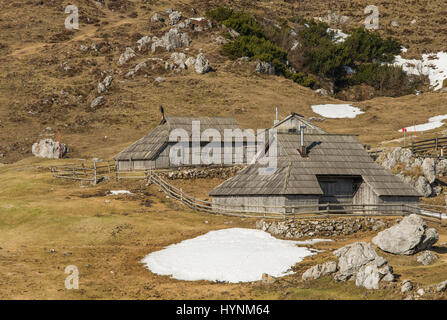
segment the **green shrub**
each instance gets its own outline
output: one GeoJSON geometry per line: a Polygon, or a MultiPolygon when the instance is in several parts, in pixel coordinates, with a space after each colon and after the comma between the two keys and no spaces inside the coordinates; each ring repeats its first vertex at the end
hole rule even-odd
{"type": "Polygon", "coordinates": [[[360,84],[364,83],[373,87],[377,90],[388,95],[393,96],[412,93],[418,85],[418,82],[413,82],[403,70],[401,66],[385,65],[377,63],[366,63],[359,66],[356,71],[349,80],[350,84],[360,84]]]}
{"type": "Polygon", "coordinates": [[[386,39],[382,39],[379,34],[367,31],[361,28],[358,28],[353,30],[353,31],[343,44],[343,47],[345,54],[351,56],[355,61],[364,63],[373,62],[386,62],[390,63],[394,60],[394,56],[400,54],[401,46],[397,41],[389,37],[386,39]]]}
{"type": "Polygon", "coordinates": [[[233,13],[233,9],[232,9],[225,7],[218,7],[214,9],[206,12],[206,16],[210,19],[214,20],[221,23],[231,17],[233,13]]]}
{"type": "Polygon", "coordinates": [[[286,52],[283,51],[278,47],[270,41],[256,36],[239,36],[233,41],[227,43],[223,45],[222,50],[223,54],[233,59],[246,56],[250,58],[258,59],[264,61],[271,62],[275,59],[280,60],[285,60],[287,56],[286,52]]]}

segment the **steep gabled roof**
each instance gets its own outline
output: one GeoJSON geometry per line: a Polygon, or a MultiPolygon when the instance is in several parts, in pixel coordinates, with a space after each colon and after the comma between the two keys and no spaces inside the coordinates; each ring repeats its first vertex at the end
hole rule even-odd
{"type": "Polygon", "coordinates": [[[296,133],[278,132],[277,137],[278,148],[277,153],[277,166],[270,175],[261,174],[259,169],[267,167],[257,162],[249,166],[232,178],[224,182],[210,192],[210,196],[239,195],[319,195],[323,194],[318,181],[318,176],[361,176],[366,183],[370,185],[376,194],[380,196],[420,196],[413,187],[406,184],[399,178],[393,175],[372,160],[356,137],[352,135],[308,134],[304,136],[307,149],[307,157],[302,157],[298,150],[300,145],[300,135],[296,133]]]}
{"type": "Polygon", "coordinates": [[[170,139],[170,134],[173,129],[182,129],[186,131],[191,139],[192,133],[192,121],[200,121],[200,134],[207,129],[213,128],[218,131],[221,135],[223,142],[225,129],[240,129],[240,126],[234,118],[222,117],[186,117],[166,116],[157,127],[148,134],[140,139],[124,150],[119,153],[115,158],[115,160],[153,160],[168,142],[177,142],[177,139],[170,139]]]}
{"type": "Polygon", "coordinates": [[[303,116],[294,112],[291,113],[291,114],[282,120],[275,124],[272,128],[280,129],[283,128],[287,129],[293,127],[294,125],[296,130],[297,128],[298,130],[299,124],[302,124],[306,126],[306,131],[307,133],[316,134],[324,134],[328,133],[321,128],[317,126],[303,116]]]}

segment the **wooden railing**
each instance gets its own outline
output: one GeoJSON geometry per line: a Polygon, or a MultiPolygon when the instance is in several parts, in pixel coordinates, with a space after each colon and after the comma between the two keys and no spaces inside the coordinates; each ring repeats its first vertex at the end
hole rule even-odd
{"type": "Polygon", "coordinates": [[[237,206],[225,205],[225,206],[195,198],[196,197],[187,194],[180,189],[172,185],[167,182],[153,171],[149,171],[148,182],[156,185],[166,194],[170,197],[182,203],[193,210],[202,211],[209,213],[248,218],[272,218],[276,219],[297,218],[303,218],[311,216],[314,218],[326,218],[332,216],[399,216],[412,214],[414,213],[423,216],[425,219],[440,223],[447,218],[445,207],[425,204],[421,205],[412,205],[404,203],[400,204],[348,204],[332,203],[292,206],[262,206],[262,211],[260,206],[251,205],[237,206]]]}
{"type": "Polygon", "coordinates": [[[80,159],[78,163],[54,166],[50,168],[54,177],[59,178],[77,181],[84,181],[96,184],[101,181],[105,179],[109,179],[113,176],[115,169],[114,161],[108,160],[88,160],[80,159]]]}
{"type": "Polygon", "coordinates": [[[426,153],[432,151],[437,153],[439,149],[440,151],[441,149],[442,156],[444,152],[444,147],[447,147],[447,137],[435,137],[437,138],[423,140],[415,142],[412,143],[409,147],[412,151],[414,153],[426,153]]]}

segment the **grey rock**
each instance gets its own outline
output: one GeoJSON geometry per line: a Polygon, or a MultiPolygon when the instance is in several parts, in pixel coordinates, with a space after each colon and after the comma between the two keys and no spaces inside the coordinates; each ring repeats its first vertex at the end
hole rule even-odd
{"type": "Polygon", "coordinates": [[[417,290],[417,294],[420,296],[423,296],[425,294],[425,290],[422,288],[421,288],[417,290]]]}
{"type": "Polygon", "coordinates": [[[259,61],[255,63],[255,72],[258,73],[262,73],[266,74],[271,75],[275,74],[275,69],[273,65],[269,62],[259,61]]]}
{"type": "Polygon", "coordinates": [[[395,27],[399,27],[399,22],[395,20],[392,20],[391,22],[391,26],[395,27]]]}
{"type": "Polygon", "coordinates": [[[339,272],[335,279],[348,279],[355,275],[361,267],[369,263],[374,262],[374,264],[379,266],[383,265],[384,258],[378,256],[374,249],[370,243],[362,242],[355,242],[357,243],[350,244],[335,251],[333,253],[339,260],[338,262],[339,272]]]}
{"type": "Polygon", "coordinates": [[[430,158],[425,158],[422,164],[422,170],[425,177],[428,181],[430,184],[434,182],[436,178],[435,164],[434,159],[430,158]]]}
{"type": "Polygon", "coordinates": [[[410,255],[425,250],[430,249],[433,244],[437,242],[439,237],[437,231],[434,229],[429,229],[423,219],[415,214],[406,217],[397,224],[378,233],[378,235],[372,239],[372,242],[385,252],[402,255],[410,255]]]}
{"type": "Polygon", "coordinates": [[[157,77],[157,79],[156,77],[154,81],[158,83],[161,83],[165,81],[165,79],[161,77],[157,77]]]}
{"type": "Polygon", "coordinates": [[[164,19],[160,14],[156,13],[151,17],[150,21],[151,20],[153,22],[164,22],[164,19]]]}
{"type": "Polygon", "coordinates": [[[440,160],[436,165],[436,174],[439,176],[446,176],[447,172],[447,159],[442,159],[444,160],[440,160]]]}
{"type": "Polygon", "coordinates": [[[151,39],[151,37],[147,36],[145,36],[143,37],[137,41],[138,49],[140,51],[141,51],[147,48],[149,43],[150,43],[151,39]]]}
{"type": "Polygon", "coordinates": [[[337,264],[335,261],[331,261],[323,264],[322,265],[318,264],[310,268],[303,273],[302,278],[304,280],[314,280],[327,275],[335,273],[337,270],[337,264]]]}
{"type": "Polygon", "coordinates": [[[179,53],[175,52],[171,54],[171,59],[176,65],[182,69],[186,69],[187,67],[185,63],[185,62],[187,58],[185,54],[183,53],[179,53]]]}
{"type": "Polygon", "coordinates": [[[426,176],[420,176],[416,182],[415,185],[415,189],[421,194],[425,197],[429,197],[433,194],[433,190],[429,182],[425,177],[426,176]]]}
{"type": "Polygon", "coordinates": [[[447,280],[444,281],[440,283],[436,286],[436,291],[438,292],[442,292],[446,291],[447,287],[447,280]]]}
{"type": "Polygon", "coordinates": [[[215,42],[216,40],[216,43],[221,45],[229,42],[228,41],[228,40],[221,36],[217,36],[219,37],[216,37],[215,42]]]}
{"type": "Polygon", "coordinates": [[[438,258],[438,257],[434,252],[427,250],[425,251],[424,251],[420,254],[417,256],[417,260],[420,264],[421,263],[426,266],[431,264],[437,260],[438,258]]]}
{"type": "Polygon", "coordinates": [[[201,74],[207,73],[211,68],[209,62],[203,53],[199,53],[196,59],[194,67],[196,72],[196,73],[201,74]]]}
{"type": "Polygon", "coordinates": [[[170,25],[174,25],[178,23],[181,19],[182,17],[182,13],[177,11],[173,11],[173,12],[169,14],[169,23],[170,25]]]}
{"type": "Polygon", "coordinates": [[[367,289],[378,289],[379,287],[379,283],[382,277],[383,277],[376,265],[372,263],[371,263],[360,267],[360,268],[356,275],[356,281],[355,279],[356,286],[360,287],[361,286],[366,288],[367,289]]]}
{"type": "Polygon", "coordinates": [[[190,68],[195,65],[195,60],[196,62],[195,58],[191,57],[188,57],[185,62],[184,62],[187,68],[190,68]]]}
{"type": "Polygon", "coordinates": [[[181,32],[176,28],[172,28],[161,37],[163,38],[152,37],[152,52],[155,52],[157,48],[162,48],[167,51],[172,51],[177,48],[190,46],[191,41],[189,37],[186,33],[181,32]]]}
{"type": "Polygon", "coordinates": [[[315,90],[315,92],[324,96],[330,95],[329,94],[329,93],[326,89],[322,88],[315,90]]]}
{"type": "Polygon", "coordinates": [[[106,76],[103,81],[103,84],[107,87],[109,87],[111,84],[113,80],[113,78],[110,74],[109,76],[106,76]]]}
{"type": "Polygon", "coordinates": [[[135,53],[133,49],[129,47],[127,47],[124,53],[122,53],[117,64],[122,65],[126,63],[133,58],[137,57],[136,56],[135,53]]]}
{"type": "Polygon", "coordinates": [[[100,97],[95,98],[91,103],[90,107],[93,108],[95,108],[101,105],[105,102],[105,98],[102,96],[98,96],[100,97]]]}
{"type": "Polygon", "coordinates": [[[59,145],[59,142],[56,142],[51,139],[44,139],[37,142],[32,145],[32,152],[34,156],[42,158],[46,158],[55,159],[60,158],[61,151],[62,149],[62,157],[67,154],[68,150],[68,147],[64,144],[59,145]]]}
{"type": "Polygon", "coordinates": [[[413,289],[413,285],[411,281],[407,279],[408,280],[403,280],[401,286],[401,292],[402,294],[406,294],[407,293],[413,289]]]}
{"type": "Polygon", "coordinates": [[[98,87],[97,92],[100,94],[106,91],[106,89],[105,85],[101,82],[99,84],[98,82],[98,87]]]}

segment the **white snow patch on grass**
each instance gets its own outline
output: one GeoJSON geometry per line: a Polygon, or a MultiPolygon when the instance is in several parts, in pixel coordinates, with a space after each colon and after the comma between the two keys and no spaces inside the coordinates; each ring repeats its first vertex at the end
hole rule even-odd
{"type": "Polygon", "coordinates": [[[343,43],[350,35],[343,32],[339,29],[328,28],[327,31],[327,33],[334,32],[333,42],[338,43],[343,43]]]}
{"type": "Polygon", "coordinates": [[[111,195],[115,195],[128,194],[133,194],[130,191],[126,190],[112,190],[108,193],[111,195]]]}
{"type": "MultiPolygon", "coordinates": [[[[440,127],[444,125],[443,120],[447,119],[447,115],[440,115],[429,118],[427,123],[420,124],[406,127],[407,132],[416,132],[432,130],[440,127]]],[[[401,132],[404,130],[400,129],[397,131],[401,132]]]]}
{"type": "Polygon", "coordinates": [[[394,65],[402,66],[403,70],[408,74],[417,75],[424,75],[429,77],[430,83],[434,90],[438,90],[442,88],[443,79],[447,78],[447,52],[439,52],[437,53],[427,54],[423,54],[421,59],[404,59],[399,55],[395,57],[394,65]]]}
{"type": "Polygon", "coordinates": [[[261,280],[264,273],[277,277],[293,273],[290,268],[297,263],[301,262],[303,258],[314,254],[308,248],[298,247],[294,241],[276,239],[268,233],[261,230],[238,228],[226,229],[208,232],[207,234],[171,245],[160,251],[154,252],[145,257],[142,262],[152,272],[161,275],[169,275],[176,279],[192,281],[198,280],[221,281],[233,283],[256,281],[261,280]]]}
{"type": "Polygon", "coordinates": [[[329,118],[355,118],[357,115],[365,113],[356,107],[352,107],[352,105],[348,104],[325,104],[321,105],[312,105],[312,111],[324,117],[329,118]]]}

